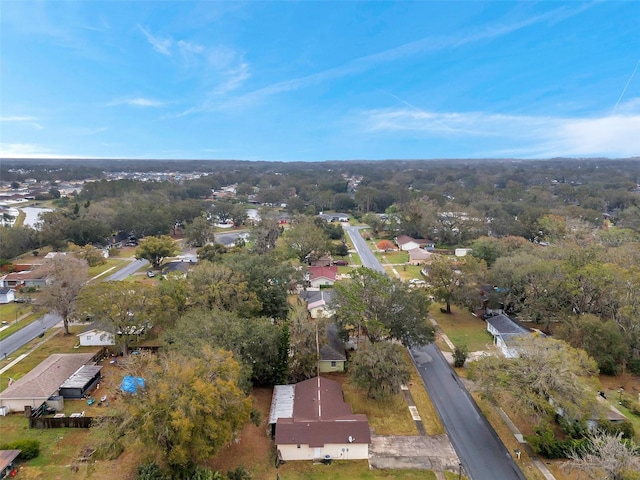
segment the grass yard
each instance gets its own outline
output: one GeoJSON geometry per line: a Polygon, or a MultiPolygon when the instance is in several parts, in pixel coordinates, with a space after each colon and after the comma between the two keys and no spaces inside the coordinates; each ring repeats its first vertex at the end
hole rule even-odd
{"type": "Polygon", "coordinates": [[[492,345],[492,338],[486,329],[486,322],[479,318],[475,317],[469,313],[453,306],[451,314],[442,313],[439,308],[444,306],[439,304],[434,304],[430,313],[443,331],[455,345],[459,345],[466,344],[470,352],[477,351],[486,350],[488,345],[492,345]]]}
{"type": "Polygon", "coordinates": [[[417,265],[405,265],[396,269],[400,275],[403,281],[407,281],[413,278],[423,279],[423,278],[420,272],[423,266],[417,265]]]}
{"type": "Polygon", "coordinates": [[[36,350],[22,360],[0,376],[0,391],[4,390],[7,386],[9,378],[17,380],[23,376],[53,353],[94,353],[98,351],[100,347],[82,347],[75,349],[78,339],[75,334],[85,328],[81,326],[70,326],[71,335],[65,336],[62,328],[51,329],[43,338],[37,338],[30,342],[22,348],[13,353],[12,357],[6,359],[0,362],[0,367],[3,367],[13,359],[26,352],[40,345],[36,350]]]}
{"type": "Polygon", "coordinates": [[[362,265],[362,262],[358,254],[356,253],[350,253],[349,255],[350,259],[350,263],[353,265],[360,266],[362,265]]]}
{"type": "Polygon", "coordinates": [[[326,479],[345,480],[361,480],[388,479],[407,480],[411,479],[422,480],[436,480],[435,474],[431,471],[419,470],[370,470],[366,460],[359,461],[335,461],[330,465],[318,464],[314,464],[310,462],[289,462],[282,466],[277,470],[282,480],[322,480],[326,479]]]}
{"type": "Polygon", "coordinates": [[[401,265],[400,266],[407,263],[409,259],[408,253],[404,251],[394,251],[392,252],[385,252],[383,253],[379,252],[375,252],[376,257],[383,263],[388,263],[392,264],[401,265]]]}
{"type": "Polygon", "coordinates": [[[404,396],[400,393],[388,399],[382,400],[371,400],[366,397],[366,392],[363,392],[350,384],[347,374],[327,374],[326,377],[341,383],[344,393],[345,401],[351,406],[353,413],[362,413],[367,415],[371,427],[374,431],[376,435],[417,435],[418,432],[414,422],[411,417],[404,396]]]}

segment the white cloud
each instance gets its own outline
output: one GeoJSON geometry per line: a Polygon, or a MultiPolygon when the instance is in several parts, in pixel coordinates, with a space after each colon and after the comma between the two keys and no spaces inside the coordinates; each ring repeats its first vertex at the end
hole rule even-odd
{"type": "Polygon", "coordinates": [[[490,144],[490,149],[478,152],[478,156],[507,155],[534,157],[575,156],[635,156],[640,154],[640,99],[635,99],[626,103],[622,109],[627,112],[582,118],[497,114],[482,112],[434,112],[424,111],[412,106],[407,108],[370,110],[363,112],[362,126],[365,131],[397,133],[423,138],[436,138],[454,141],[458,140],[473,141],[483,145],[490,144]]]}
{"type": "Polygon", "coordinates": [[[160,107],[166,105],[166,102],[161,101],[153,99],[141,97],[131,98],[119,100],[115,100],[107,104],[109,106],[113,106],[126,105],[138,107],[160,107]]]}
{"type": "Polygon", "coordinates": [[[164,55],[169,56],[171,55],[171,47],[174,41],[170,38],[166,38],[164,39],[153,35],[138,24],[137,26],[147,39],[149,43],[153,46],[154,50],[164,55]]]}
{"type": "Polygon", "coordinates": [[[31,122],[37,120],[35,117],[29,116],[9,116],[5,117],[0,117],[0,121],[5,122],[31,122]]]}

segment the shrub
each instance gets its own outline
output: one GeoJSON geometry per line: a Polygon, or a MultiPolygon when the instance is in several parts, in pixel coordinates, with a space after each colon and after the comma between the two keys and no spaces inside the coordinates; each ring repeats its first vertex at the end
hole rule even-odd
{"type": "Polygon", "coordinates": [[[454,367],[459,368],[463,367],[468,357],[468,347],[465,345],[461,345],[455,347],[453,354],[454,362],[454,367]]]}
{"type": "Polygon", "coordinates": [[[147,464],[139,465],[136,480],[165,480],[165,476],[160,466],[156,462],[152,462],[147,464]]]}
{"type": "Polygon", "coordinates": [[[560,440],[556,438],[553,431],[547,427],[537,427],[535,435],[530,435],[525,437],[535,452],[545,458],[554,459],[567,458],[571,451],[581,451],[589,442],[589,438],[560,440]]]}
{"type": "Polygon", "coordinates": [[[252,476],[250,472],[242,465],[240,465],[234,469],[227,472],[227,476],[228,480],[251,480],[252,476]]]}
{"type": "Polygon", "coordinates": [[[22,450],[18,458],[20,460],[29,460],[35,458],[39,455],[40,451],[40,442],[36,440],[19,440],[6,444],[0,446],[0,450],[22,450]]]}
{"type": "Polygon", "coordinates": [[[633,425],[630,421],[626,420],[622,422],[611,422],[606,420],[602,420],[598,422],[598,430],[603,432],[611,436],[615,436],[619,433],[621,433],[623,438],[633,440],[635,433],[633,425]]]}

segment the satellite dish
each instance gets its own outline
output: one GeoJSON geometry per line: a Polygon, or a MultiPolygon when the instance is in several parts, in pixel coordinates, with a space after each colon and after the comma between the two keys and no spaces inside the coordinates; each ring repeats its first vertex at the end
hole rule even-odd
{"type": "Polygon", "coordinates": [[[354,439],[355,441],[354,437],[350,436],[348,436],[348,441],[349,443],[353,443],[354,439]]]}

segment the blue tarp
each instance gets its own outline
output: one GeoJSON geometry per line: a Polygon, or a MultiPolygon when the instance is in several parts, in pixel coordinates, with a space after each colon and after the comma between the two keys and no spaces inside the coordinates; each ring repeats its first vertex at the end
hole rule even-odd
{"type": "Polygon", "coordinates": [[[135,394],[138,388],[145,389],[145,382],[143,378],[130,376],[124,376],[121,386],[121,390],[128,393],[135,394]]]}

